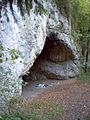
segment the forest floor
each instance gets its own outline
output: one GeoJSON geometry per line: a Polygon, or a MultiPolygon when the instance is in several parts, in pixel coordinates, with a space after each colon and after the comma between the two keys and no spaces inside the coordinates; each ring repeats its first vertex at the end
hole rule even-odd
{"type": "Polygon", "coordinates": [[[23,96],[26,98],[30,99],[31,101],[35,101],[39,100],[48,101],[52,102],[52,101],[56,103],[60,103],[61,107],[62,105],[63,110],[62,114],[55,116],[57,117],[51,120],[90,120],[90,89],[90,85],[84,84],[79,81],[80,80],[71,79],[69,80],[65,80],[61,81],[57,80],[49,80],[33,82],[29,83],[24,89],[23,87],[23,96]],[[43,83],[48,85],[48,87],[44,88],[36,88],[37,84],[41,84],[43,83]],[[88,116],[89,118],[87,118],[88,116]]]}

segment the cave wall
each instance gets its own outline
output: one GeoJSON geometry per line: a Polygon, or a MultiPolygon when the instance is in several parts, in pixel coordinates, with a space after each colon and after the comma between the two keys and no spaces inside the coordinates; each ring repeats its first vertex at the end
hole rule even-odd
{"type": "MultiPolygon", "coordinates": [[[[76,67],[74,63],[78,58],[78,56],[76,48],[72,40],[71,39],[71,26],[70,21],[67,16],[64,10],[63,12],[64,14],[59,10],[57,6],[54,2],[53,0],[49,0],[45,1],[41,0],[37,0],[44,9],[42,11],[38,9],[38,4],[33,1],[32,2],[32,9],[30,9],[30,16],[25,13],[23,17],[22,16],[16,4],[16,2],[13,3],[13,15],[12,13],[9,5],[8,3],[5,9],[6,10],[6,14],[4,10],[4,7],[2,7],[1,15],[0,20],[0,114],[1,114],[3,110],[7,111],[6,105],[6,101],[10,99],[10,98],[14,96],[21,95],[22,91],[22,76],[26,74],[32,66],[36,59],[40,54],[44,46],[46,39],[46,37],[52,40],[57,40],[58,43],[55,50],[53,48],[52,53],[58,54],[59,51],[64,56],[63,52],[64,50],[62,44],[63,44],[65,49],[66,49],[68,56],[70,59],[67,63],[73,66],[72,70],[73,69],[77,68],[76,67]],[[63,50],[62,53],[59,49],[59,48],[63,50]],[[69,49],[70,53],[68,53],[69,49]]],[[[50,70],[52,67],[54,71],[54,69],[58,69],[58,67],[56,64],[57,63],[61,62],[61,60],[66,61],[66,57],[62,57],[63,59],[59,58],[62,56],[57,55],[58,59],[51,54],[49,58],[47,58],[51,60],[47,62],[48,61],[43,62],[44,65],[42,65],[41,71],[47,71],[47,70],[46,66],[51,65],[51,67],[49,67],[50,70]],[[53,67],[55,63],[56,68],[54,68],[53,67]],[[52,63],[48,63],[52,60],[52,63]],[[53,61],[55,62],[54,64],[53,61]]],[[[63,67],[66,65],[60,65],[63,67]]]]}
{"type": "Polygon", "coordinates": [[[24,76],[23,75],[23,80],[27,81],[25,82],[30,82],[32,80],[41,80],[52,79],[65,80],[67,79],[76,77],[79,73],[77,66],[74,60],[74,56],[69,48],[65,45],[56,39],[49,39],[47,36],[46,41],[44,47],[40,55],[38,56],[33,65],[28,72],[28,74],[24,76]]]}

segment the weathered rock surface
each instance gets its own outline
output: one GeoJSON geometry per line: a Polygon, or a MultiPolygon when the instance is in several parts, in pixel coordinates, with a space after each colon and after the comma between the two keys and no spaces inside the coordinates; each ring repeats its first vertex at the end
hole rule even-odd
{"type": "Polygon", "coordinates": [[[38,68],[37,68],[39,72],[47,77],[47,78],[52,79],[60,79],[58,80],[63,79],[63,80],[74,77],[77,75],[78,75],[78,70],[76,65],[71,61],[69,61],[59,64],[48,61],[41,60],[43,61],[41,63],[40,61],[38,68]]]}
{"type": "MultiPolygon", "coordinates": [[[[22,80],[18,77],[20,76],[28,70],[33,64],[37,56],[38,55],[39,55],[43,48],[45,41],[46,36],[46,32],[47,16],[42,13],[42,15],[36,13],[35,8],[36,4],[34,3],[33,2],[33,7],[31,11],[30,10],[30,15],[29,17],[26,13],[24,17],[21,16],[21,15],[16,4],[13,5],[15,19],[13,17],[12,13],[9,7],[9,5],[8,4],[6,8],[7,10],[7,16],[4,15],[4,11],[5,12],[2,8],[2,16],[0,19],[0,47],[1,45],[0,54],[2,54],[2,56],[0,58],[0,98],[0,107],[3,103],[2,104],[3,100],[7,95],[7,99],[11,97],[9,96],[13,96],[21,94],[22,90],[22,80]],[[8,15],[9,22],[7,21],[7,17],[8,15]],[[15,20],[16,18],[17,22],[15,22],[15,20]]],[[[43,6],[46,6],[46,4],[47,3],[43,2],[43,6]]]]}
{"type": "Polygon", "coordinates": [[[2,16],[0,19],[0,107],[4,109],[4,107],[3,103],[5,103],[6,99],[7,97],[7,99],[13,96],[21,94],[22,90],[22,80],[20,76],[24,75],[31,68],[32,64],[34,69],[33,64],[38,56],[39,55],[40,55],[41,51],[46,51],[44,56],[41,53],[41,56],[43,56],[44,60],[39,56],[41,63],[37,65],[40,71],[39,75],[37,71],[31,69],[32,75],[33,76],[35,71],[40,77],[42,72],[43,74],[42,73],[43,78],[52,78],[63,79],[76,76],[78,74],[78,70],[76,64],[75,66],[74,62],[78,57],[76,49],[70,37],[71,33],[70,26],[71,28],[70,22],[67,17],[66,15],[61,14],[60,10],[58,10],[57,6],[54,2],[50,1],[37,0],[39,1],[39,2],[47,12],[47,14],[44,10],[43,12],[38,11],[37,13],[36,9],[37,5],[33,0],[32,6],[32,10],[31,8],[29,17],[26,13],[23,18],[20,13],[16,4],[15,3],[13,4],[14,16],[13,16],[9,6],[9,4],[8,3],[6,8],[7,12],[7,15],[5,15],[5,12],[3,7],[2,10],[2,16]],[[45,42],[45,40],[47,43],[50,38],[50,41],[48,45],[45,46],[48,47],[43,50],[43,49],[45,42]],[[8,20],[7,22],[7,17],[5,17],[8,16],[8,20]],[[47,41],[46,41],[46,37],[47,37],[47,41]]]}

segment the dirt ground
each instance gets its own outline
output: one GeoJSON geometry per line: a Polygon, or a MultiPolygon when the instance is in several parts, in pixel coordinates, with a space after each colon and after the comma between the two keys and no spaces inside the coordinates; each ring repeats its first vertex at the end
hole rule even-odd
{"type": "Polygon", "coordinates": [[[71,79],[69,80],[65,80],[61,81],[55,80],[50,80],[30,82],[27,86],[23,88],[23,97],[27,98],[31,100],[35,100],[40,99],[41,101],[41,99],[45,101],[45,100],[54,101],[57,103],[60,103],[63,108],[63,112],[64,111],[62,115],[58,115],[54,120],[88,120],[85,118],[90,117],[90,85],[87,85],[83,84],[78,80],[71,79]],[[44,88],[37,88],[36,86],[37,84],[41,84],[43,83],[48,85],[48,87],[44,88]]]}

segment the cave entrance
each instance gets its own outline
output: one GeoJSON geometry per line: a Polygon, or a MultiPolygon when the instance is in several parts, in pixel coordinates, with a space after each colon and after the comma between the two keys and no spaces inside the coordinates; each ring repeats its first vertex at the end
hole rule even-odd
{"type": "Polygon", "coordinates": [[[65,80],[69,78],[69,77],[73,77],[75,74],[74,75],[73,63],[71,62],[73,58],[72,52],[70,50],[64,43],[59,40],[54,38],[55,37],[49,38],[51,37],[47,37],[46,40],[44,47],[40,55],[38,56],[33,65],[28,72],[30,73],[28,75],[23,75],[23,79],[26,83],[27,82],[29,83],[24,87],[23,88],[22,96],[23,96],[27,98],[31,98],[36,96],[52,86],[53,87],[59,83],[60,85],[60,80],[65,80]]]}
{"type": "Polygon", "coordinates": [[[67,62],[73,59],[73,57],[72,53],[63,42],[60,42],[60,40],[55,39],[47,37],[46,40],[44,47],[41,53],[37,58],[34,63],[32,67],[30,68],[29,73],[28,75],[24,75],[23,78],[24,81],[28,82],[38,80],[56,79],[66,79],[68,78],[67,67],[67,62]]]}

